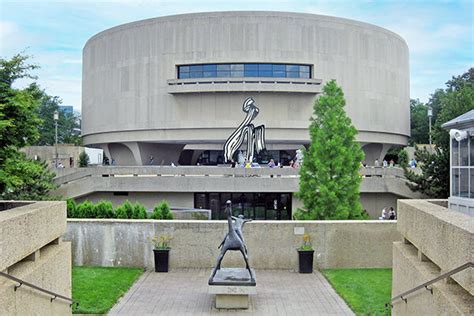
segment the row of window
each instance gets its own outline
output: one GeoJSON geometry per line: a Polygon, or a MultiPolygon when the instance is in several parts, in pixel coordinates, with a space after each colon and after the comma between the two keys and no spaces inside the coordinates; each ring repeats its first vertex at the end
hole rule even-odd
{"type": "Polygon", "coordinates": [[[273,64],[267,63],[263,64],[250,63],[246,64],[210,64],[186,65],[178,66],[178,79],[197,78],[235,77],[265,77],[288,78],[311,78],[311,66],[307,65],[287,64],[273,64]]]}

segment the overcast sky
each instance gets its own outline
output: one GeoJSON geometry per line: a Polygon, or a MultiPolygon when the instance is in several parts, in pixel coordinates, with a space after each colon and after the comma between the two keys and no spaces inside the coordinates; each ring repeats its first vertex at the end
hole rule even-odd
{"type": "Polygon", "coordinates": [[[5,59],[25,50],[28,55],[34,56],[34,62],[40,65],[41,69],[35,72],[39,77],[39,84],[51,95],[56,95],[63,99],[63,104],[73,105],[76,110],[80,110],[81,102],[81,58],[83,45],[93,35],[103,30],[121,24],[147,18],[174,14],[211,11],[246,10],[267,10],[312,13],[349,18],[374,24],[386,28],[399,34],[407,41],[410,51],[410,76],[411,96],[426,102],[435,89],[443,87],[445,82],[455,75],[461,74],[474,65],[473,1],[362,1],[358,0],[306,1],[286,1],[278,0],[266,1],[230,0],[170,1],[166,0],[144,1],[73,0],[53,1],[44,0],[16,1],[0,0],[0,56],[5,59]]]}

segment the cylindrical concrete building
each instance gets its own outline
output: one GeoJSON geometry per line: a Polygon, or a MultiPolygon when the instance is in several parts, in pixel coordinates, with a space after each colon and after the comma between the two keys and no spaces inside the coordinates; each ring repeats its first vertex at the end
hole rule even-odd
{"type": "Polygon", "coordinates": [[[359,132],[357,138],[366,153],[366,160],[370,165],[376,158],[381,159],[391,146],[406,145],[410,130],[409,117],[409,75],[408,48],[404,40],[395,33],[373,25],[346,19],[318,15],[280,12],[213,12],[170,16],[139,21],[115,27],[97,34],[86,43],[83,54],[82,128],[84,144],[104,148],[107,155],[118,165],[165,164],[173,163],[188,164],[216,164],[223,161],[223,143],[246,116],[241,105],[247,97],[253,97],[260,111],[254,121],[255,125],[266,124],[266,152],[257,157],[263,161],[271,158],[283,162],[291,159],[296,149],[309,143],[308,127],[314,101],[326,81],[334,79],[342,86],[346,99],[346,110],[359,132]]]}

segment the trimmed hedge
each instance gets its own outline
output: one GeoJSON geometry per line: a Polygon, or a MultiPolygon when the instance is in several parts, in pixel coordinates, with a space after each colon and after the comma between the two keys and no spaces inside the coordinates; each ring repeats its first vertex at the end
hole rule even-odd
{"type": "Polygon", "coordinates": [[[165,219],[173,219],[173,215],[167,201],[162,201],[154,207],[154,211],[149,218],[145,206],[139,203],[132,204],[127,200],[121,205],[114,209],[111,202],[102,200],[95,204],[89,201],[78,204],[72,199],[67,199],[67,218],[107,218],[130,219],[158,219],[156,220],[165,219]]]}

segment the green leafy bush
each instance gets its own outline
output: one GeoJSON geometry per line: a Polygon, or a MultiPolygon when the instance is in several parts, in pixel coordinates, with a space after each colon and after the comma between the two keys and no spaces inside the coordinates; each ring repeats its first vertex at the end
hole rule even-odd
{"type": "Polygon", "coordinates": [[[77,218],[95,218],[94,206],[90,201],[86,201],[77,205],[76,212],[77,218]]]}
{"type": "Polygon", "coordinates": [[[167,201],[163,200],[157,205],[155,207],[151,216],[152,219],[158,219],[156,220],[165,219],[173,219],[173,214],[167,201]]]}
{"type": "Polygon", "coordinates": [[[400,151],[398,155],[398,162],[399,166],[403,167],[407,167],[408,165],[409,160],[408,159],[408,153],[404,149],[400,151]]]}
{"type": "Polygon", "coordinates": [[[132,218],[135,219],[147,219],[147,215],[146,208],[142,205],[143,204],[137,203],[134,205],[132,218]]]}
{"type": "Polygon", "coordinates": [[[67,204],[67,216],[68,218],[72,218],[77,217],[76,214],[77,205],[74,199],[68,199],[66,200],[67,204]]]}
{"type": "Polygon", "coordinates": [[[106,201],[102,200],[94,206],[95,219],[96,218],[114,218],[115,216],[112,203],[110,201],[106,201]]]}

